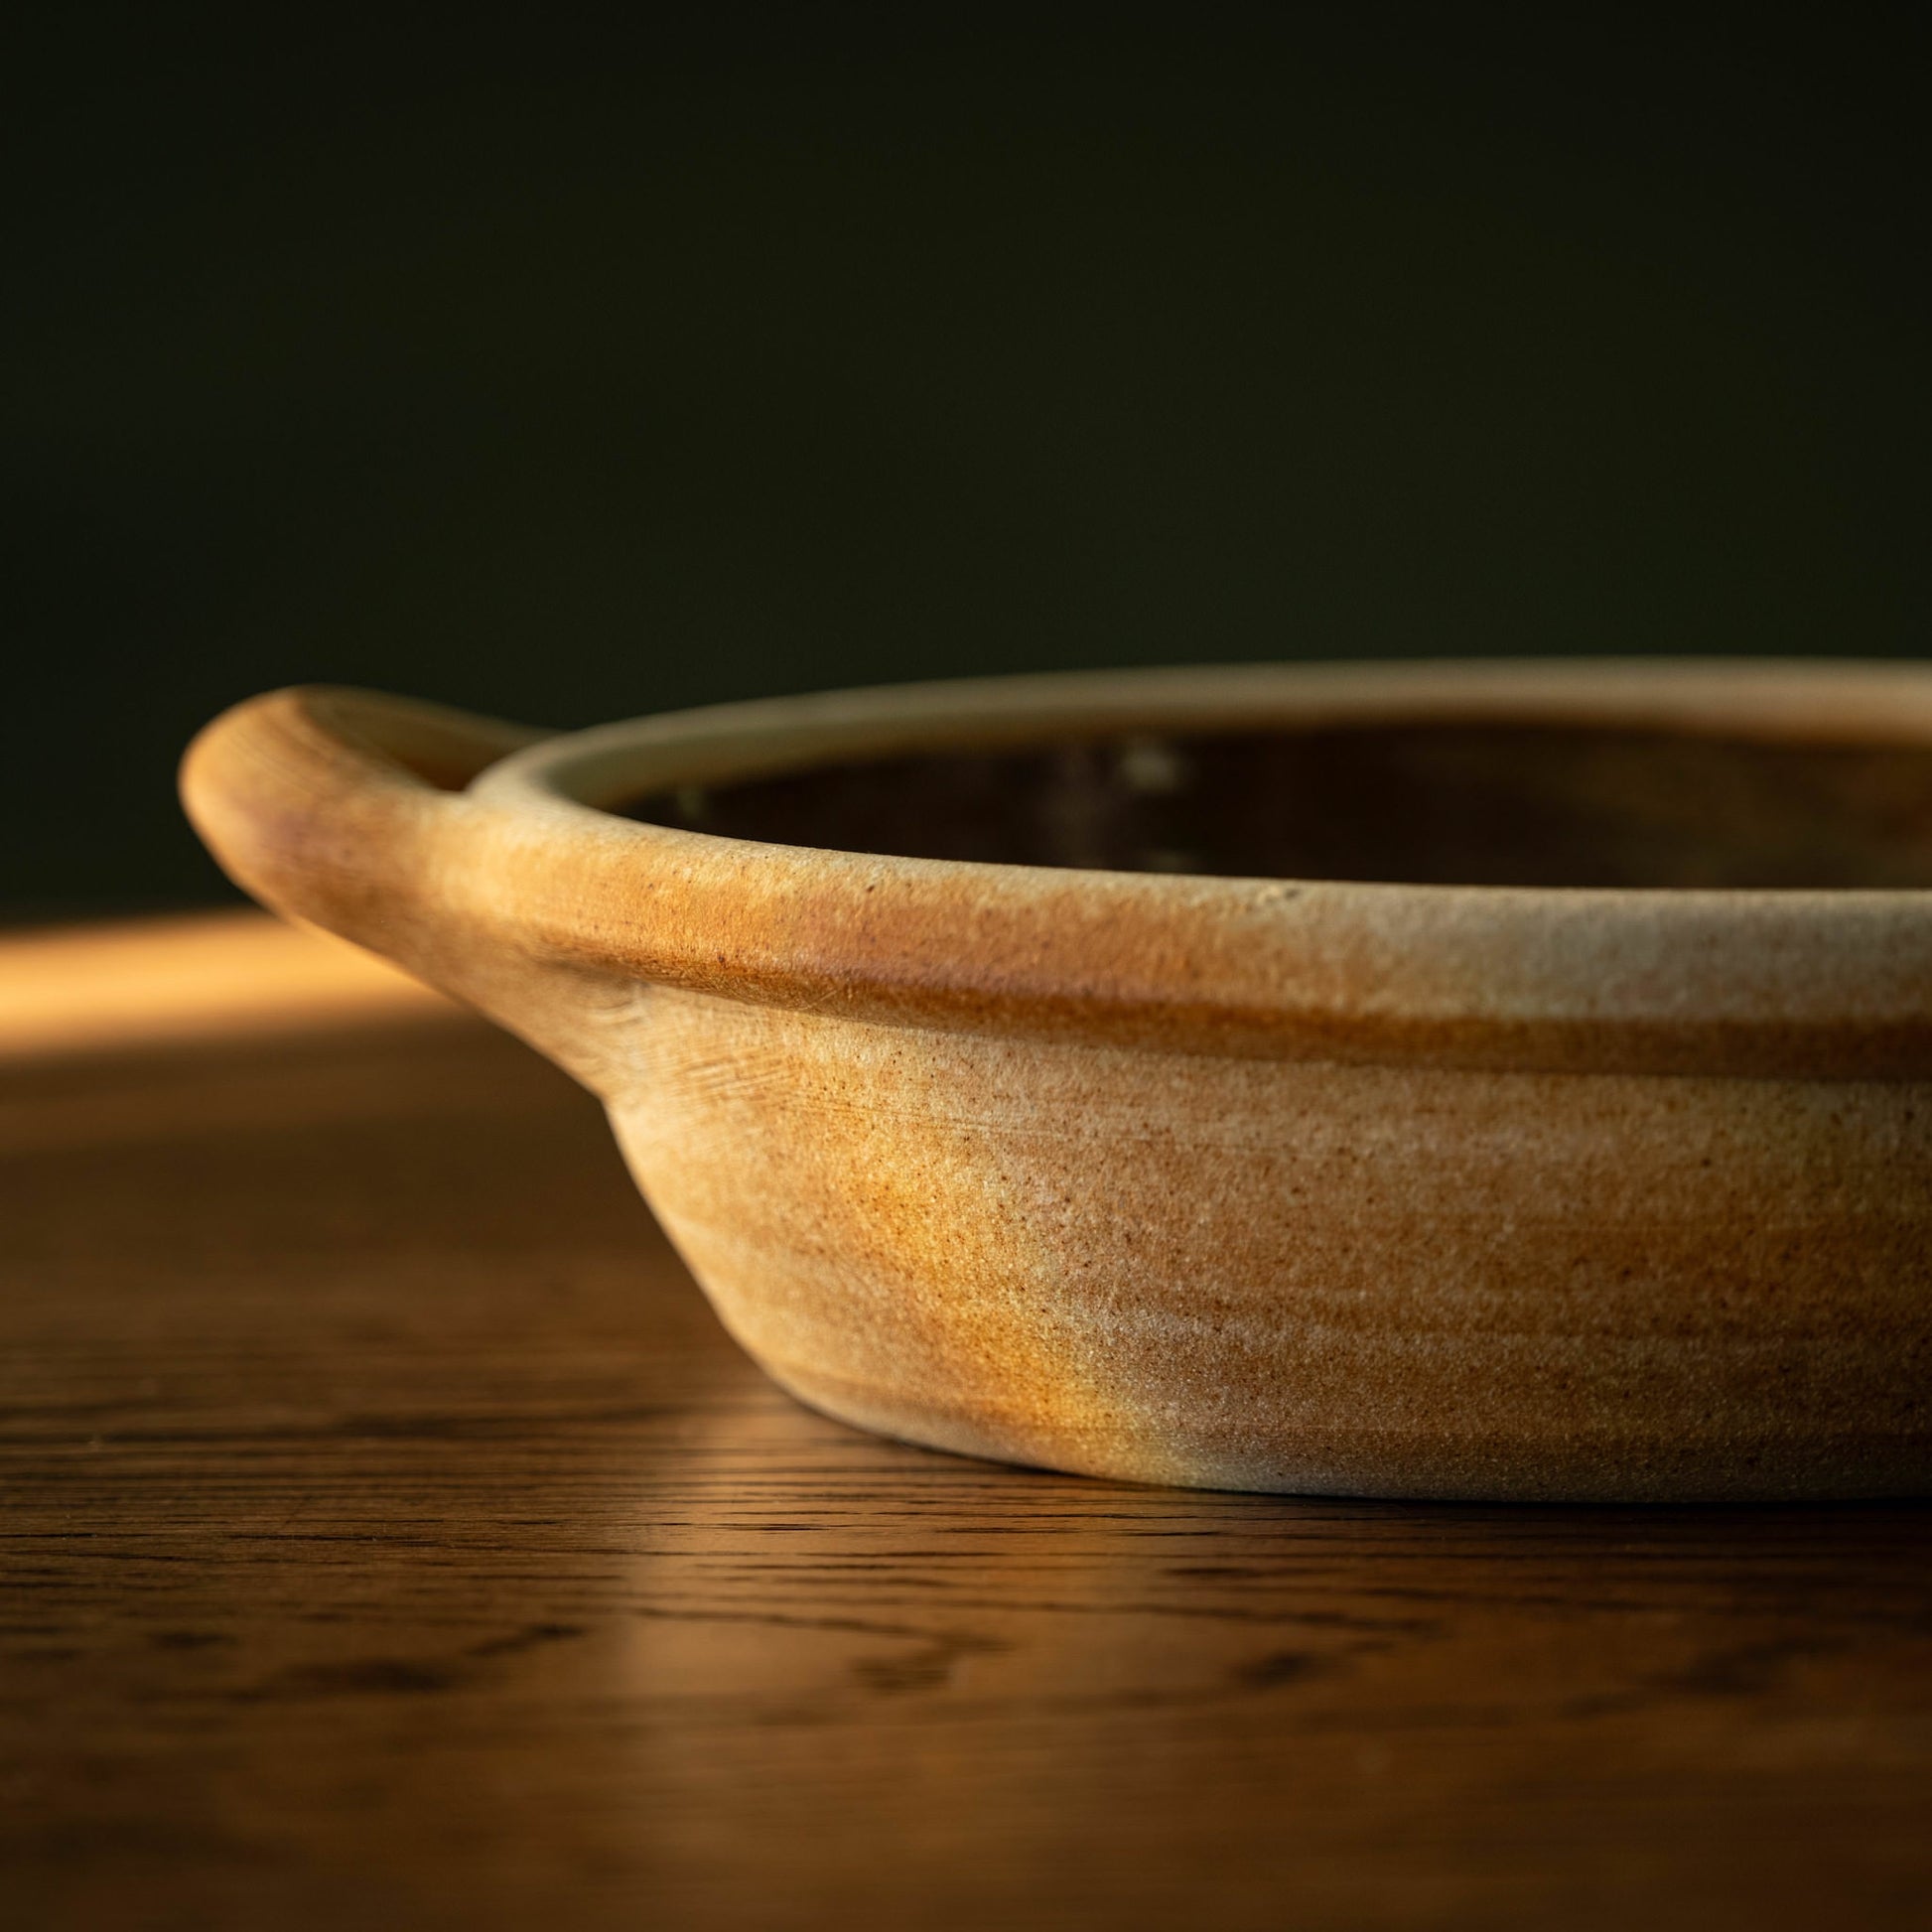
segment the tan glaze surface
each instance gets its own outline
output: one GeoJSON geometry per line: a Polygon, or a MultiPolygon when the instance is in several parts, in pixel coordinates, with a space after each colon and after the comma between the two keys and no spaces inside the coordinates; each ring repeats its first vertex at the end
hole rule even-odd
{"type": "Polygon", "coordinates": [[[377,949],[504,1021],[601,1094],[639,1182],[731,1328],[782,1383],[829,1413],[920,1443],[1136,1480],[1323,1493],[1480,1498],[1696,1499],[1917,1494],[1932,1480],[1932,891],[1499,888],[1171,876],[810,850],[640,822],[601,809],[647,797],[703,799],[814,767],[1076,743],[1132,749],[1261,727],[1570,731],[1748,747],[1833,765],[1869,746],[1872,772],[1834,780],[1869,853],[1914,853],[1927,813],[1910,776],[1932,736],[1932,674],[1908,668],[1585,665],[1282,669],[1021,680],[724,708],[528,745],[528,734],[362,693],[279,693],[219,720],[190,754],[184,789],[216,855],[259,897],[377,949]]]}
{"type": "MultiPolygon", "coordinates": [[[[834,1426],[786,1399],[732,1346],[636,1199],[594,1102],[520,1046],[473,1021],[314,1011],[321,988],[362,984],[338,958],[223,921],[207,936],[223,976],[251,984],[241,1033],[182,1044],[170,1003],[106,1050],[0,1060],[0,1922],[30,1932],[1701,1932],[1837,1926],[1918,1932],[1932,1911],[1932,1518],[1914,1503],[1652,1510],[1342,1502],[1130,1487],[922,1453],[834,1426]],[[259,1024],[283,986],[289,1031],[259,1024]]],[[[94,955],[122,962],[120,1012],[138,1010],[139,934],[115,934],[94,955]]]]}

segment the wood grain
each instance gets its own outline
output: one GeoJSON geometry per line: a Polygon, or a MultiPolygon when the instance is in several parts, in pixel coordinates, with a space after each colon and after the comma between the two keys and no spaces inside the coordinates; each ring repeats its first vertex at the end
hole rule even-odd
{"type": "Polygon", "coordinates": [[[10,1927],[1093,1927],[1923,1926],[1932,1908],[1932,1511],[1907,1505],[1687,1510],[1426,1507],[1170,1492],[1003,1469],[871,1441],[797,1408],[725,1338],[629,1186],[595,1104],[523,1049],[478,1026],[407,1011],[263,1030],[257,985],[248,1035],[13,1056],[0,1073],[0,1922],[10,1927]]]}

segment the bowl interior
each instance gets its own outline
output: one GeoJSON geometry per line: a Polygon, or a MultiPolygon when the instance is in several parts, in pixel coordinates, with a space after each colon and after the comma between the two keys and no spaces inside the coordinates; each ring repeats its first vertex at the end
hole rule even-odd
{"type": "Polygon", "coordinates": [[[616,807],[640,821],[789,846],[1020,865],[1251,877],[1517,887],[1768,890],[1932,889],[1932,744],[1805,742],[1681,730],[1459,719],[1058,737],[1048,742],[860,758],[722,783],[649,791],[616,807]]]}

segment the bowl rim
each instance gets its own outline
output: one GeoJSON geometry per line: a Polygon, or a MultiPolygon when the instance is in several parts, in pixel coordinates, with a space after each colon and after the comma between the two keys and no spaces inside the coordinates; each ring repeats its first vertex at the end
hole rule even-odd
{"type": "Polygon", "coordinates": [[[475,801],[597,853],[605,884],[545,921],[584,957],[675,984],[773,1004],[914,1024],[1193,1051],[1526,1069],[1879,1079],[1932,1077],[1932,891],[1495,887],[1110,872],[881,855],[763,843],[625,819],[610,808],[638,794],[925,750],[1016,745],[1057,736],[1446,720],[1625,727],[1787,742],[1932,746],[1932,665],[1913,661],[1631,658],[1302,662],[1038,674],[894,685],[706,707],[623,721],[541,741],[490,764],[469,787],[475,801]]]}

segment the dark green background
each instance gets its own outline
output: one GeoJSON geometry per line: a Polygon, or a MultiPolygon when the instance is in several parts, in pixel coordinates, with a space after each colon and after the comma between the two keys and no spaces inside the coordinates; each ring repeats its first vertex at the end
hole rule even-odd
{"type": "Polygon", "coordinates": [[[222,890],[173,808],[172,761],[202,719],[251,690],[304,678],[365,682],[558,726],[769,691],[989,670],[1171,660],[1483,652],[1921,652],[1926,638],[1923,208],[1912,146],[1925,50],[1901,10],[1778,40],[1613,17],[1567,28],[1464,11],[1035,16],[702,10],[702,29],[609,31],[471,11],[362,34],[257,18],[72,7],[52,12],[11,68],[28,165],[13,174],[4,439],[17,699],[6,727],[10,832],[0,902],[14,917],[195,901],[222,890]]]}

